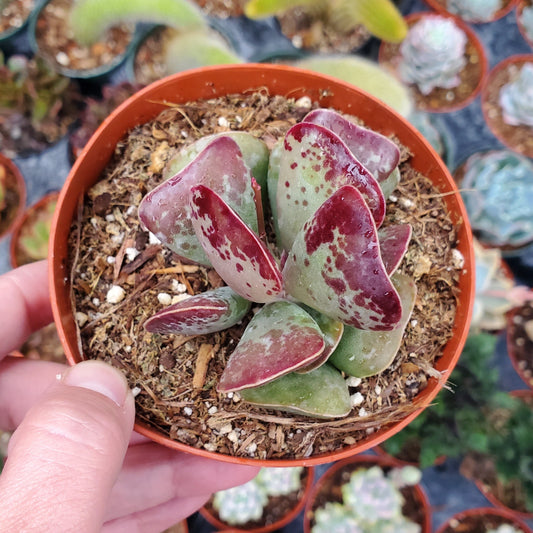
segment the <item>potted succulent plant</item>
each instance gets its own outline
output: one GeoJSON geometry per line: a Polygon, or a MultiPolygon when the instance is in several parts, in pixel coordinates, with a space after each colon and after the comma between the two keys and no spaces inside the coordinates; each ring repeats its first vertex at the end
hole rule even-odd
{"type": "Polygon", "coordinates": [[[47,0],[32,14],[29,31],[35,53],[46,59],[54,69],[68,77],[79,78],[103,78],[119,67],[136,46],[135,24],[140,22],[167,25],[177,29],[197,30],[206,26],[204,17],[200,10],[194,3],[187,0],[160,0],[156,2],[113,0],[109,1],[93,0],[84,0],[73,3],[68,0],[47,0]]]}
{"type": "Polygon", "coordinates": [[[514,368],[523,381],[531,388],[533,388],[533,290],[526,296],[527,300],[520,305],[516,305],[507,315],[507,351],[514,368]]]}
{"type": "Polygon", "coordinates": [[[499,509],[492,507],[483,507],[479,508],[468,509],[455,514],[451,517],[437,529],[437,533],[475,533],[479,532],[488,533],[530,533],[531,531],[528,525],[516,517],[516,515],[509,511],[504,509],[499,509]]]}
{"type": "Polygon", "coordinates": [[[531,160],[507,150],[490,150],[472,154],[455,170],[454,177],[461,185],[462,193],[472,227],[481,245],[500,248],[504,257],[521,254],[533,240],[533,214],[531,201],[533,188],[530,178],[533,168],[531,160]],[[507,209],[500,209],[503,204],[507,209]]]}
{"type": "Polygon", "coordinates": [[[362,455],[355,458],[342,460],[330,467],[317,482],[306,505],[304,517],[304,533],[324,533],[330,531],[344,531],[352,533],[370,533],[382,531],[393,531],[397,533],[429,533],[431,529],[431,514],[427,498],[420,484],[421,472],[417,467],[401,465],[391,459],[366,455],[362,455]]]}
{"type": "Polygon", "coordinates": [[[533,55],[529,54],[511,56],[497,64],[490,72],[482,90],[482,109],[485,120],[492,133],[508,148],[518,153],[529,157],[533,157],[533,140],[531,140],[531,134],[533,130],[533,111],[531,103],[533,72],[533,55]]]}
{"type": "Polygon", "coordinates": [[[467,477],[473,480],[490,502],[497,507],[504,507],[513,511],[517,516],[528,519],[533,517],[533,481],[532,472],[529,466],[532,453],[532,427],[533,411],[532,390],[516,390],[506,395],[499,395],[498,404],[484,410],[483,414],[486,418],[486,429],[484,438],[477,441],[465,457],[461,465],[461,472],[467,477]]]}
{"type": "Polygon", "coordinates": [[[379,62],[412,88],[416,107],[421,110],[435,112],[448,112],[466,107],[479,93],[487,70],[486,55],[482,44],[473,30],[463,22],[450,16],[428,12],[410,14],[406,19],[409,29],[406,37],[400,44],[382,43],[379,52],[379,62]]]}
{"type": "Polygon", "coordinates": [[[8,158],[0,153],[0,238],[4,237],[10,233],[14,225],[22,214],[25,207],[26,197],[26,185],[23,177],[17,166],[8,158]]]}
{"type": "Polygon", "coordinates": [[[517,23],[519,30],[526,41],[529,45],[533,47],[533,3],[529,0],[518,0],[516,8],[516,15],[517,23]]]}
{"type": "MultiPolygon", "coordinates": [[[[73,363],[84,357],[98,357],[93,347],[113,339],[114,350],[103,349],[111,362],[122,366],[138,393],[138,430],[167,445],[222,460],[280,465],[321,463],[369,448],[404,426],[436,395],[457,359],[467,332],[473,294],[470,235],[460,201],[445,168],[414,128],[369,96],[344,83],[306,71],[279,66],[249,64],[195,70],[163,80],[141,90],[109,116],[77,160],[61,194],[52,231],[52,292],[58,328],[69,360],[73,363]],[[397,313],[391,334],[361,335],[351,325],[342,339],[340,323],[354,308],[337,273],[322,277],[311,274],[301,239],[321,218],[300,232],[302,209],[316,210],[321,195],[301,195],[304,183],[296,185],[298,160],[290,163],[290,155],[319,131],[322,150],[338,145],[348,158],[352,157],[332,130],[315,122],[330,120],[342,136],[348,131],[396,151],[385,135],[394,134],[414,155],[416,181],[427,172],[439,186],[415,197],[418,204],[429,199],[433,216],[442,208],[450,216],[441,228],[451,246],[442,257],[446,265],[438,274],[448,271],[463,300],[457,301],[455,289],[446,304],[441,299],[446,287],[439,284],[438,297],[417,299],[417,307],[431,306],[428,315],[407,326],[409,313],[397,313]],[[167,252],[160,244],[189,205],[177,200],[175,212],[162,207],[171,196],[185,191],[185,197],[194,192],[195,208],[185,217],[198,226],[197,238],[189,239],[183,225],[172,238],[173,252],[167,252]],[[235,209],[271,243],[267,245],[247,227],[222,198],[228,195],[212,176],[222,164],[243,192],[235,209]],[[245,255],[216,251],[221,243],[208,243],[211,223],[234,226],[229,232],[248,247],[245,255]],[[102,174],[117,143],[127,148],[123,171],[132,178],[111,184],[102,174]],[[398,394],[400,412],[379,400],[390,372],[409,386],[398,394]],[[99,329],[108,319],[131,322],[134,317],[135,339],[114,338],[109,322],[103,337],[99,329]],[[428,328],[440,330],[438,338],[412,340],[395,358],[404,331],[426,335],[428,328]],[[272,358],[265,367],[254,348],[255,328],[263,339],[282,339],[262,346],[272,358]],[[378,137],[338,115],[353,110],[366,125],[380,131],[378,137]],[[269,196],[280,195],[270,225],[262,225],[261,208],[269,209],[269,196]],[[429,351],[416,352],[415,345],[434,346],[446,339],[433,362],[423,361],[429,351]],[[271,191],[259,200],[255,184],[250,190],[250,173],[265,188],[266,167],[271,191]],[[82,226],[72,225],[76,206],[87,190],[82,226]],[[279,267],[275,257],[277,233],[282,247],[293,248],[279,267]],[[299,349],[281,350],[293,330],[299,349]],[[384,346],[377,359],[365,355],[370,344],[384,346]],[[97,242],[98,259],[82,251],[89,242],[97,242]],[[132,171],[130,156],[143,160],[141,174],[132,171]],[[134,375],[122,365],[139,357],[133,366],[146,375],[134,375]],[[363,379],[345,381],[343,372],[354,373],[354,365],[363,379]],[[336,346],[335,367],[323,362],[336,346]],[[308,117],[314,101],[337,112],[317,109],[308,117]],[[217,272],[206,267],[202,252],[217,266],[217,272]],[[358,345],[364,360],[349,360],[358,345]],[[332,290],[348,304],[336,307],[332,290]],[[147,161],[146,133],[154,143],[147,161]],[[63,269],[74,259],[72,279],[63,269]],[[327,320],[312,307],[327,308],[327,320]],[[207,331],[198,312],[207,311],[207,331]],[[129,199],[115,200],[114,193],[127,194],[129,199]],[[318,293],[327,294],[325,301],[317,305],[318,293]],[[89,333],[92,340],[90,350],[83,339],[89,333]],[[307,302],[305,308],[295,305],[291,299],[307,302]],[[89,261],[87,268],[77,262],[82,256],[89,261]],[[144,186],[138,176],[152,176],[144,186]],[[197,181],[199,167],[207,180],[197,181]],[[178,141],[177,149],[168,149],[173,139],[178,141]],[[436,300],[445,306],[437,312],[434,306],[436,300]],[[72,309],[71,293],[79,300],[72,309]],[[149,225],[156,240],[145,233],[149,225]],[[122,138],[132,128],[128,142],[122,138]],[[421,320],[429,324],[416,329],[421,320]],[[459,239],[449,236],[456,229],[459,239]]],[[[412,212],[416,200],[402,199],[401,184],[389,197],[388,207],[395,215],[381,239],[393,244],[388,268],[395,270],[405,250],[407,227],[397,231],[403,209],[416,227],[412,212]]],[[[366,238],[376,235],[369,206],[381,218],[381,188],[392,190],[393,171],[380,186],[365,190],[375,201],[356,202],[370,223],[366,238]]],[[[358,195],[346,184],[312,216],[340,220],[338,209],[358,195]]],[[[378,264],[370,269],[386,288],[388,305],[399,311],[397,291],[412,295],[413,284],[405,278],[400,290],[391,284],[386,268],[378,264]]],[[[419,285],[431,278],[431,260],[410,257],[403,261],[419,285]]],[[[321,164],[304,171],[320,192],[321,164]]],[[[357,305],[358,320],[378,324],[380,318],[357,305]]],[[[387,330],[392,314],[379,312],[387,330]]],[[[326,163],[337,165],[339,154],[326,163]]]]}
{"type": "Polygon", "coordinates": [[[327,2],[320,0],[287,0],[283,1],[261,0],[249,0],[244,7],[244,14],[253,20],[273,15],[277,16],[282,33],[289,38],[295,47],[312,52],[349,53],[361,47],[373,35],[388,42],[400,42],[406,35],[406,24],[400,12],[391,0],[361,0],[351,1],[339,0],[327,2]]]}
{"type": "Polygon", "coordinates": [[[516,4],[516,0],[424,0],[427,4],[438,12],[451,14],[469,23],[485,23],[497,20],[508,14],[516,4]]]}
{"type": "Polygon", "coordinates": [[[230,530],[236,532],[245,532],[264,533],[276,531],[288,524],[302,511],[314,482],[314,471],[313,467],[306,468],[302,467],[263,467],[255,478],[246,484],[215,493],[207,504],[200,509],[200,513],[213,525],[219,530],[230,530]]]}
{"type": "Polygon", "coordinates": [[[3,153],[9,157],[23,156],[40,151],[57,141],[67,133],[68,129],[76,120],[81,104],[81,96],[76,83],[52,71],[42,59],[36,58],[29,59],[20,55],[13,55],[6,61],[0,51],[0,82],[2,86],[0,97],[0,140],[3,153]]]}
{"type": "Polygon", "coordinates": [[[29,16],[34,8],[35,0],[0,0],[0,47],[4,50],[8,49],[13,39],[25,29],[29,16]]]}
{"type": "Polygon", "coordinates": [[[493,335],[484,332],[470,334],[463,350],[461,357],[450,378],[450,388],[443,389],[437,396],[434,402],[410,424],[385,442],[375,450],[379,453],[387,453],[402,462],[417,465],[421,468],[429,467],[447,458],[459,457],[472,448],[471,443],[484,438],[485,430],[484,422],[479,416],[480,409],[493,401],[494,392],[498,386],[499,373],[491,365],[497,338],[493,335]]]}

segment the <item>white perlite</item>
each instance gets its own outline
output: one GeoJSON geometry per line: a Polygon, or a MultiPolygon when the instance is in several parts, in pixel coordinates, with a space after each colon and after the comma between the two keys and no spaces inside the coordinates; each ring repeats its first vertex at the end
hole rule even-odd
{"type": "Polygon", "coordinates": [[[121,287],[117,285],[112,285],[108,291],[106,297],[106,301],[111,304],[116,304],[122,301],[125,297],[125,290],[121,287]]]}

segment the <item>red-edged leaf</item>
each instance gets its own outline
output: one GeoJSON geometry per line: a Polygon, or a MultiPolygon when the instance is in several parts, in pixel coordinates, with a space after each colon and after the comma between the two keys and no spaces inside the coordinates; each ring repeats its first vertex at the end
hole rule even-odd
{"type": "Polygon", "coordinates": [[[147,320],[144,325],[145,329],[152,333],[166,334],[197,335],[212,333],[231,327],[242,319],[250,309],[251,303],[237,294],[230,287],[222,287],[192,296],[160,311],[147,320]]]}
{"type": "Polygon", "coordinates": [[[400,158],[400,152],[395,143],[383,135],[379,133],[356,124],[334,111],[326,109],[317,109],[310,112],[304,117],[303,122],[308,122],[320,125],[330,130],[340,137],[354,155],[369,172],[380,182],[384,181],[397,166],[400,158]]]}
{"type": "Polygon", "coordinates": [[[266,247],[261,241],[219,195],[203,184],[192,188],[191,207],[191,219],[196,235],[211,263],[223,280],[237,293],[248,300],[260,303],[267,303],[281,298],[284,293],[281,273],[275,259],[266,247]]]}
{"type": "Polygon", "coordinates": [[[252,319],[242,336],[238,345],[230,357],[217,388],[218,392],[231,392],[264,384],[310,363],[321,355],[325,345],[320,329],[308,313],[297,305],[286,301],[279,301],[264,306],[252,319]]]}
{"type": "Polygon", "coordinates": [[[387,274],[380,255],[378,238],[375,223],[363,197],[354,186],[344,186],[337,191],[320,207],[298,235],[285,263],[283,270],[286,291],[297,299],[330,317],[361,329],[380,330],[394,330],[401,317],[401,304],[399,296],[387,274]]]}
{"type": "Polygon", "coordinates": [[[244,161],[238,145],[232,138],[220,136],[216,138],[189,164],[177,174],[154,189],[144,197],[139,207],[139,217],[143,225],[158,237],[160,241],[180,256],[202,264],[210,265],[198,242],[190,220],[190,191],[193,186],[203,184],[209,187],[222,196],[225,200],[253,230],[257,230],[257,217],[251,181],[252,176],[244,161]]]}
{"type": "Polygon", "coordinates": [[[380,244],[381,256],[388,275],[390,276],[396,271],[407,251],[412,234],[412,227],[408,224],[398,224],[379,229],[378,235],[380,244]]]}
{"type": "Polygon", "coordinates": [[[360,191],[368,205],[377,226],[381,225],[385,215],[385,199],[377,181],[367,169],[358,161],[340,138],[329,130],[319,125],[308,123],[298,123],[287,132],[284,141],[284,147],[280,159],[279,178],[276,199],[281,242],[284,249],[290,249],[296,235],[321,204],[343,185],[352,185],[360,191]]]}

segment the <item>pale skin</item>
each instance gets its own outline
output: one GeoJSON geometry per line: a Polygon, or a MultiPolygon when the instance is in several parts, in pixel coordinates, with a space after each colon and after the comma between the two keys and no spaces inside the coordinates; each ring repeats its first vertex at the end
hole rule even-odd
{"type": "Polygon", "coordinates": [[[212,492],[243,483],[254,477],[258,469],[251,466],[239,466],[203,458],[165,448],[134,432],[134,401],[125,379],[119,371],[102,362],[88,361],[72,367],[50,362],[11,357],[5,355],[19,347],[29,334],[52,321],[48,286],[46,262],[37,262],[0,276],[0,293],[2,297],[0,316],[0,429],[15,432],[10,440],[8,458],[0,478],[0,522],[2,531],[51,532],[159,533],[191,514],[205,503],[212,492]]]}

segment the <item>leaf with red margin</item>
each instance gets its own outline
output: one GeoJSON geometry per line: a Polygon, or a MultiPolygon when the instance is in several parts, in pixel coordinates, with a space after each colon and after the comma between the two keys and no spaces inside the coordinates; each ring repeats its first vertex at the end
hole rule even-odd
{"type": "Polygon", "coordinates": [[[413,310],[416,298],[416,286],[412,279],[405,275],[396,272],[392,279],[401,297],[403,310],[401,319],[396,329],[389,331],[365,331],[351,327],[346,327],[343,337],[337,348],[328,360],[337,368],[350,375],[362,378],[377,374],[388,368],[393,361],[400,347],[405,329],[413,310]]]}
{"type": "Polygon", "coordinates": [[[201,264],[209,266],[209,262],[198,242],[190,220],[190,191],[193,186],[203,184],[209,187],[222,196],[225,200],[253,230],[257,232],[257,216],[253,190],[251,184],[251,173],[245,163],[241,152],[236,142],[229,137],[221,136],[212,141],[195,159],[177,174],[154,189],[144,197],[139,207],[139,217],[143,225],[163,243],[180,256],[201,264]]]}
{"type": "Polygon", "coordinates": [[[257,405],[291,413],[299,414],[326,419],[340,418],[348,415],[352,408],[348,386],[341,373],[328,364],[325,364],[306,374],[290,373],[266,384],[256,387],[242,390],[238,393],[244,401],[257,405]]]}
{"type": "Polygon", "coordinates": [[[383,135],[379,133],[356,124],[334,111],[326,109],[316,109],[309,112],[302,121],[320,125],[327,128],[340,137],[354,155],[361,163],[376,179],[379,183],[383,182],[398,165],[400,157],[400,151],[395,143],[383,135]]]}
{"type": "Polygon", "coordinates": [[[325,345],[321,330],[309,314],[296,304],[284,300],[264,305],[250,322],[243,334],[239,343],[230,357],[216,390],[224,393],[240,390],[265,384],[299,368],[310,364],[323,353],[325,345]]]}
{"type": "Polygon", "coordinates": [[[259,303],[266,303],[278,300],[284,296],[282,276],[275,259],[256,234],[250,229],[221,197],[211,189],[203,185],[199,185],[191,189],[191,221],[197,237],[212,265],[220,276],[235,292],[248,300],[259,303]]]}
{"type": "Polygon", "coordinates": [[[378,232],[378,236],[380,245],[381,255],[387,273],[390,277],[396,271],[407,251],[412,234],[412,227],[408,224],[398,224],[381,228],[378,232]]]}
{"type": "Polygon", "coordinates": [[[361,329],[380,330],[390,330],[395,328],[401,317],[401,301],[386,272],[380,253],[376,226],[362,194],[354,187],[349,185],[340,188],[319,208],[297,236],[283,268],[283,275],[286,291],[295,298],[330,317],[361,329]]]}
{"type": "Polygon", "coordinates": [[[173,305],[166,307],[148,319],[143,326],[150,333],[189,335],[202,335],[221,331],[238,323],[247,313],[251,307],[251,303],[237,294],[229,287],[222,287],[192,296],[173,305]]]}
{"type": "Polygon", "coordinates": [[[329,130],[321,126],[309,123],[300,123],[290,128],[285,137],[283,150],[281,154],[278,185],[276,197],[279,229],[282,247],[289,251],[298,232],[319,206],[337,190],[344,185],[352,185],[360,191],[368,205],[377,227],[382,224],[385,214],[385,199],[377,181],[367,169],[357,160],[339,137],[329,130]]]}

